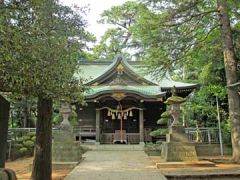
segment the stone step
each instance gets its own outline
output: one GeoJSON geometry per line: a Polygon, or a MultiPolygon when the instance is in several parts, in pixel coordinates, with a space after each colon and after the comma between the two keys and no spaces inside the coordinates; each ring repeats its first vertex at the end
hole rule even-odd
{"type": "Polygon", "coordinates": [[[144,149],[144,145],[121,145],[117,144],[109,145],[102,144],[98,145],[82,145],[85,146],[90,149],[96,151],[143,151],[144,149]]]}

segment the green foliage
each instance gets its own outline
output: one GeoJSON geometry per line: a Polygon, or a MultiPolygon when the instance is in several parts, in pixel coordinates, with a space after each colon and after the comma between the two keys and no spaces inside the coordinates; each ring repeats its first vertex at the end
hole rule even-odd
{"type": "Polygon", "coordinates": [[[25,154],[29,151],[28,150],[26,147],[23,147],[19,149],[20,153],[25,154]]]}
{"type": "Polygon", "coordinates": [[[16,148],[21,149],[23,146],[23,144],[15,144],[16,148]]]}
{"type": "Polygon", "coordinates": [[[33,137],[37,134],[34,132],[29,132],[28,131],[27,136],[32,137],[33,137]]]}
{"type": "Polygon", "coordinates": [[[170,110],[168,108],[166,111],[161,114],[161,118],[170,118],[171,117],[170,110]]]}
{"type": "Polygon", "coordinates": [[[155,143],[157,144],[151,143],[145,143],[144,148],[145,151],[161,151],[162,147],[161,148],[161,143],[155,143]]]}
{"type": "Polygon", "coordinates": [[[35,132],[28,132],[26,135],[21,137],[17,139],[16,147],[22,155],[32,155],[35,142],[36,136],[35,137],[35,132]]]}
{"type": "Polygon", "coordinates": [[[22,137],[21,137],[16,140],[19,142],[23,142],[24,141],[22,137]]]}
{"type": "Polygon", "coordinates": [[[166,111],[161,114],[161,118],[157,121],[157,124],[163,125],[167,125],[168,124],[170,119],[171,119],[171,114],[169,106],[167,106],[166,109],[166,111]]]}
{"type": "Polygon", "coordinates": [[[20,127],[29,128],[34,127],[37,116],[37,112],[36,114],[37,109],[37,105],[36,98],[33,98],[26,95],[22,96],[10,95],[8,97],[9,102],[11,102],[11,108],[10,113],[11,117],[9,123],[9,127],[15,128],[20,127]]]}
{"type": "Polygon", "coordinates": [[[150,133],[149,135],[154,137],[159,136],[165,135],[170,131],[166,128],[167,129],[160,128],[151,132],[150,133]]]}
{"type": "Polygon", "coordinates": [[[132,38],[132,31],[131,29],[140,13],[143,13],[145,7],[141,4],[131,1],[130,1],[118,6],[114,6],[110,9],[104,11],[101,15],[100,23],[113,25],[108,29],[102,37],[100,42],[93,49],[93,54],[92,59],[99,59],[110,60],[114,58],[118,54],[123,54],[127,57],[133,56],[133,49],[139,48],[139,42],[132,38]]]}
{"type": "Polygon", "coordinates": [[[24,141],[23,144],[24,146],[28,148],[32,148],[34,146],[34,142],[30,140],[26,140],[28,141],[24,141]]]}
{"type": "Polygon", "coordinates": [[[31,139],[34,143],[36,140],[36,136],[32,136],[34,137],[31,137],[31,139]]]}
{"type": "Polygon", "coordinates": [[[27,135],[26,136],[22,136],[22,138],[21,138],[23,142],[31,139],[31,137],[27,135]]]}
{"type": "Polygon", "coordinates": [[[160,118],[157,122],[157,124],[164,125],[162,124],[167,124],[169,119],[170,118],[160,118]]]}
{"type": "Polygon", "coordinates": [[[168,0],[158,1],[144,0],[143,2],[148,10],[141,14],[137,20],[134,27],[133,36],[140,40],[143,44],[145,53],[144,58],[148,63],[152,65],[150,70],[154,75],[159,76],[158,71],[173,71],[177,69],[181,66],[191,61],[191,55],[192,51],[197,51],[203,46],[202,42],[208,37],[208,35],[215,31],[218,22],[210,17],[217,15],[214,2],[205,1],[201,2],[193,1],[179,1],[181,0],[174,1],[168,0]]]}
{"type": "Polygon", "coordinates": [[[57,126],[58,125],[62,122],[62,118],[60,114],[59,113],[53,117],[53,126],[57,126]]]}
{"type": "Polygon", "coordinates": [[[185,104],[184,109],[184,113],[189,122],[187,122],[189,126],[195,127],[196,121],[197,121],[199,126],[202,127],[216,127],[217,125],[217,112],[216,101],[216,97],[218,97],[220,102],[219,104],[220,108],[221,118],[223,121],[223,123],[225,123],[227,119],[227,115],[224,109],[223,110],[224,105],[220,105],[225,102],[226,96],[226,89],[220,86],[214,85],[210,86],[208,86],[200,88],[199,90],[194,93],[194,95],[187,99],[187,101],[185,104]]]}
{"type": "Polygon", "coordinates": [[[81,77],[76,77],[72,76],[78,71],[78,59],[79,55],[86,46],[86,42],[91,41],[92,37],[89,33],[85,31],[86,23],[82,17],[83,11],[80,9],[74,9],[62,5],[55,1],[42,0],[44,1],[28,1],[15,4],[14,2],[8,1],[4,4],[0,4],[2,13],[0,19],[1,34],[0,39],[3,45],[0,51],[0,78],[4,89],[10,90],[15,94],[26,94],[37,97],[40,96],[47,98],[53,98],[70,100],[72,99],[82,101],[83,99],[82,92],[86,89],[83,85],[84,81],[81,77]]]}
{"type": "Polygon", "coordinates": [[[170,111],[167,107],[167,110],[161,114],[161,118],[157,121],[157,124],[165,125],[169,123],[168,122],[171,117],[170,111]]]}
{"type": "Polygon", "coordinates": [[[72,126],[78,125],[78,122],[77,115],[76,111],[72,110],[69,117],[69,121],[72,126]]]}
{"type": "Polygon", "coordinates": [[[226,144],[231,144],[231,129],[232,125],[230,121],[225,122],[222,126],[222,130],[223,142],[226,144]]]}

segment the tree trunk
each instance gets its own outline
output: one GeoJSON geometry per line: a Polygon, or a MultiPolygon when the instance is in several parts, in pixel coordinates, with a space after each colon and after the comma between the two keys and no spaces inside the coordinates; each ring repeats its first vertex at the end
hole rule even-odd
{"type": "MultiPolygon", "coordinates": [[[[228,14],[227,4],[227,0],[218,0],[217,3],[218,7],[221,26],[223,43],[224,62],[227,82],[227,86],[228,86],[237,82],[238,81],[237,70],[237,61],[234,49],[231,29],[230,26],[230,22],[228,14]]],[[[233,149],[232,160],[237,163],[240,163],[240,96],[239,96],[237,88],[228,88],[228,95],[229,113],[229,117],[232,122],[232,135],[231,133],[232,141],[232,147],[233,149]]]]}
{"type": "Polygon", "coordinates": [[[6,100],[0,95],[0,131],[1,135],[0,142],[0,168],[4,168],[5,167],[6,153],[7,149],[7,145],[8,127],[9,115],[10,107],[10,103],[6,100]]]}
{"type": "Polygon", "coordinates": [[[34,157],[32,175],[31,179],[34,180],[51,180],[52,178],[52,160],[51,156],[52,142],[52,113],[53,115],[52,106],[52,99],[48,99],[40,97],[38,97],[38,103],[37,107],[38,111],[37,121],[36,128],[36,142],[34,152],[34,157]]]}
{"type": "Polygon", "coordinates": [[[31,104],[29,102],[28,97],[24,97],[23,101],[22,99],[24,105],[23,106],[23,119],[24,123],[22,124],[24,124],[24,128],[29,128],[34,127],[32,120],[31,114],[31,110],[30,106],[31,104]]]}

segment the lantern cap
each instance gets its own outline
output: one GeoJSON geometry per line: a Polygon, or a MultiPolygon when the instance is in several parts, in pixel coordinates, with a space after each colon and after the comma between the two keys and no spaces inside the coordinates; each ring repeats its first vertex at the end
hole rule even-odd
{"type": "Polygon", "coordinates": [[[186,99],[179,96],[172,96],[168,98],[165,102],[167,104],[180,104],[186,101],[186,99]]]}

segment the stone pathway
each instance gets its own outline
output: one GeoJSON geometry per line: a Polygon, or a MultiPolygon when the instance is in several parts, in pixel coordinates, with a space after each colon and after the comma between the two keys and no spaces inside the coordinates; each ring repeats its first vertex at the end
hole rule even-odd
{"type": "Polygon", "coordinates": [[[73,170],[64,180],[167,180],[160,172],[153,163],[143,151],[88,151],[84,156],[84,160],[76,167],[73,170]]]}

